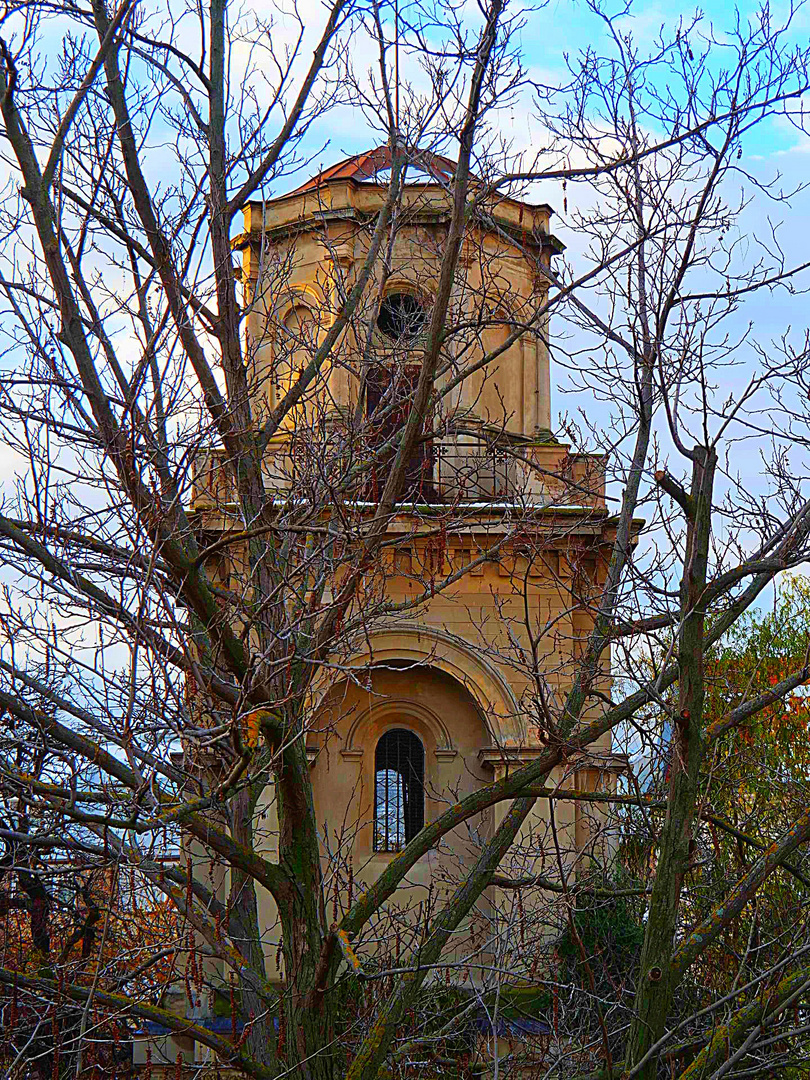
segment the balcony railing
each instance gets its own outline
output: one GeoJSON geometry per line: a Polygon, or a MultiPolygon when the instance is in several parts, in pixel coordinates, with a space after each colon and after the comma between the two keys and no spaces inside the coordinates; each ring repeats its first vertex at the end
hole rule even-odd
{"type": "Polygon", "coordinates": [[[514,493],[516,485],[516,463],[514,457],[501,450],[491,448],[479,440],[470,439],[463,442],[457,439],[453,443],[440,445],[435,456],[436,487],[444,501],[481,502],[508,498],[514,493]]]}
{"type": "MultiPolygon", "coordinates": [[[[451,503],[495,503],[520,498],[544,502],[549,498],[561,505],[604,507],[604,463],[599,456],[568,455],[567,448],[552,444],[525,451],[539,468],[534,470],[513,453],[489,446],[473,436],[455,436],[452,441],[424,441],[409,467],[404,502],[451,503]]],[[[234,494],[224,463],[224,450],[212,450],[200,454],[195,462],[191,505],[197,509],[224,509],[234,502],[234,494]]],[[[283,494],[311,489],[307,479],[311,466],[306,453],[296,452],[292,441],[280,440],[269,448],[264,465],[265,489],[283,494]]],[[[381,494],[391,460],[358,478],[355,496],[359,501],[377,501],[381,494]]]]}

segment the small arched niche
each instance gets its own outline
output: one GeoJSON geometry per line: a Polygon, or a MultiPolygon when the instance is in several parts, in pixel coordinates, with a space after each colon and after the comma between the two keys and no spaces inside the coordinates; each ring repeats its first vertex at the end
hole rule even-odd
{"type": "MultiPolygon", "coordinates": [[[[332,833],[352,821],[355,853],[362,857],[381,857],[402,847],[415,828],[417,815],[407,821],[394,791],[392,813],[396,820],[388,823],[389,842],[380,845],[377,831],[380,760],[379,747],[386,748],[386,740],[399,743],[400,751],[418,742],[423,751],[421,772],[406,795],[421,787],[425,795],[419,825],[434,818],[450,805],[487,783],[492,776],[479,758],[480,749],[490,741],[480,710],[468,690],[452,676],[432,666],[390,663],[371,669],[366,687],[348,681],[330,689],[314,717],[309,744],[314,750],[313,787],[318,820],[332,833]]],[[[394,776],[391,783],[400,784],[401,798],[406,798],[404,781],[394,776]]],[[[461,834],[454,843],[465,845],[461,834]]],[[[483,817],[476,827],[484,827],[483,817]]]]}
{"type": "Polygon", "coordinates": [[[313,309],[301,300],[296,299],[283,316],[276,330],[270,374],[271,391],[270,398],[272,407],[276,407],[310,361],[317,344],[318,323],[313,309]]]}

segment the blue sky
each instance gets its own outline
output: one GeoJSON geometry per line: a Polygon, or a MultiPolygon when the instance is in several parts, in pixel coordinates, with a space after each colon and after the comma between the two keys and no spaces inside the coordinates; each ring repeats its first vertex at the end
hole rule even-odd
{"type": "MultiPolygon", "coordinates": [[[[549,81],[565,76],[564,53],[574,54],[592,44],[597,49],[606,47],[604,25],[578,0],[551,0],[547,6],[527,13],[527,24],[521,35],[525,62],[532,77],[549,81]]],[[[746,166],[768,179],[778,170],[783,174],[786,188],[804,182],[810,157],[810,140],[783,122],[765,123],[744,148],[746,166]]],[[[315,157],[315,164],[308,173],[377,144],[381,136],[366,125],[356,110],[338,109],[313,126],[305,145],[315,157]]],[[[741,333],[750,319],[757,338],[766,345],[790,328],[799,336],[808,320],[806,300],[777,292],[752,299],[738,321],[736,329],[741,333]]],[[[641,47],[652,43],[662,25],[693,15],[694,7],[637,3],[632,15],[623,20],[623,32],[632,33],[641,47]]],[[[528,97],[499,115],[500,131],[520,149],[530,150],[542,134],[537,121],[533,121],[528,97]]],[[[783,241],[788,261],[808,258],[810,196],[799,195],[789,225],[784,229],[783,241]]],[[[563,193],[558,185],[547,185],[535,195],[558,208],[555,229],[567,246],[572,264],[576,268],[579,256],[578,237],[563,212],[563,193]]],[[[582,408],[593,418],[608,418],[609,406],[597,405],[585,394],[567,396],[562,393],[558,368],[553,369],[553,415],[582,408]]],[[[319,0],[302,0],[301,9],[308,30],[301,51],[302,62],[308,62],[314,40],[321,32],[325,10],[319,0]]],[[[761,487],[760,466],[757,454],[744,448],[731,463],[751,491],[761,487]]],[[[743,228],[750,233],[769,228],[769,212],[776,223],[784,214],[783,209],[759,202],[744,218],[743,228]]],[[[712,26],[717,34],[733,21],[733,12],[726,4],[714,2],[703,7],[706,27],[712,26]]],[[[352,57],[359,68],[376,60],[367,39],[352,42],[352,57]]],[[[810,18],[803,8],[794,18],[792,33],[798,43],[810,37],[810,18]]],[[[0,476],[10,483],[21,464],[0,449],[0,476]]],[[[579,199],[588,197],[586,190],[569,184],[567,195],[570,211],[576,209],[579,199]]],[[[743,18],[756,12],[755,4],[742,7],[743,18]]],[[[730,390],[743,373],[728,373],[730,390]]],[[[284,19],[277,26],[280,41],[285,37],[284,19]]],[[[407,60],[403,57],[403,77],[409,76],[407,60]]],[[[468,0],[469,10],[475,11],[472,0],[468,0]]],[[[300,176],[287,186],[301,181],[300,176]]]]}
{"type": "MultiPolygon", "coordinates": [[[[526,26],[520,33],[524,62],[531,77],[545,81],[565,78],[565,53],[573,57],[589,45],[601,52],[609,47],[604,25],[581,0],[550,0],[546,6],[526,11],[526,26]]],[[[776,121],[763,124],[744,147],[744,164],[765,179],[780,171],[788,188],[805,180],[810,140],[785,123],[776,121]]],[[[338,108],[313,125],[303,147],[315,157],[307,174],[378,143],[381,139],[356,109],[338,108]]],[[[757,338],[766,345],[790,328],[799,336],[807,320],[805,300],[779,292],[752,298],[734,328],[741,334],[750,320],[757,338]]],[[[696,8],[640,2],[621,22],[622,33],[631,33],[642,50],[653,43],[662,26],[672,27],[679,19],[690,21],[696,8]]],[[[528,93],[512,107],[502,111],[497,119],[502,134],[519,150],[533,150],[542,136],[528,93]]],[[[802,261],[806,256],[810,197],[798,195],[789,223],[780,235],[789,261],[802,261]]],[[[581,242],[563,209],[563,194],[559,184],[546,184],[532,195],[549,201],[558,211],[553,225],[567,246],[571,263],[576,270],[581,256],[581,242]]],[[[323,27],[326,10],[321,0],[301,0],[299,8],[306,30],[300,53],[299,71],[310,60],[312,48],[323,27]]],[[[584,408],[592,416],[608,415],[606,406],[596,406],[584,395],[564,396],[559,369],[554,369],[553,414],[584,408]]],[[[785,216],[784,209],[759,200],[743,220],[743,231],[752,234],[770,228],[769,213],[775,223],[785,216]]],[[[704,27],[718,33],[733,25],[734,10],[716,0],[702,7],[704,27]]],[[[356,35],[350,45],[351,57],[359,73],[376,62],[375,50],[369,39],[356,35]]],[[[741,454],[735,464],[753,488],[758,484],[759,462],[756,455],[741,454]]],[[[791,33],[797,44],[810,39],[810,15],[804,7],[794,15],[791,33]]],[[[274,44],[281,45],[295,37],[295,21],[287,16],[276,16],[274,44]]],[[[566,192],[570,212],[590,197],[586,188],[571,184],[566,192]]],[[[268,14],[266,4],[256,3],[239,7],[239,11],[268,14]]],[[[403,80],[414,77],[413,68],[405,54],[401,57],[403,80]]],[[[474,0],[466,0],[466,10],[472,25],[479,16],[474,0]]],[[[303,177],[286,178],[270,196],[300,182],[303,177]]],[[[754,3],[741,5],[742,18],[753,17],[758,9],[754,3]]],[[[234,82],[238,83],[240,58],[237,45],[234,57],[234,82]]],[[[785,3],[774,6],[774,20],[789,9],[785,3]]],[[[727,374],[731,384],[743,378],[743,371],[727,374]]]]}

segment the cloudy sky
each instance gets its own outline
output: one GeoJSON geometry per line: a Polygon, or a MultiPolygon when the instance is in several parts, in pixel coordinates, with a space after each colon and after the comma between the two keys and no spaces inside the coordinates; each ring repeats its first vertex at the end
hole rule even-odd
{"type": "MultiPolygon", "coordinates": [[[[525,13],[519,40],[528,80],[551,84],[566,79],[566,57],[573,61],[587,47],[605,55],[613,49],[605,25],[582,0],[551,0],[546,4],[507,6],[507,11],[525,13]]],[[[380,143],[382,137],[369,116],[356,107],[337,107],[313,124],[301,149],[311,162],[299,176],[285,177],[265,193],[269,197],[284,192],[321,167],[380,143]]],[[[779,174],[786,190],[805,183],[810,139],[785,121],[775,120],[763,124],[744,144],[742,164],[764,182],[779,174]]],[[[759,197],[739,222],[738,235],[749,238],[776,230],[788,263],[807,260],[809,196],[800,192],[791,210],[759,197]]],[[[788,331],[799,341],[809,320],[805,298],[780,291],[752,297],[731,328],[741,337],[750,327],[764,349],[788,331]]],[[[698,13],[694,7],[638,1],[616,26],[621,35],[631,35],[641,52],[652,49],[662,29],[666,35],[680,21],[687,25],[698,13]]],[[[553,225],[566,246],[573,271],[580,270],[585,253],[572,216],[593,197],[586,185],[569,184],[565,194],[557,183],[536,186],[530,197],[550,202],[557,212],[553,225]]],[[[531,91],[527,88],[517,100],[494,115],[494,125],[515,150],[531,155],[543,146],[544,132],[533,111],[531,91]]],[[[305,30],[299,53],[298,74],[307,66],[324,24],[327,10],[321,0],[299,0],[298,8],[305,30]]],[[[709,62],[721,63],[723,32],[734,27],[735,11],[719,0],[714,0],[700,10],[702,32],[715,38],[709,62]]],[[[607,408],[577,395],[565,395],[565,378],[559,365],[555,370],[554,415],[585,410],[592,416],[607,416],[607,408]]],[[[299,23],[282,9],[293,0],[281,0],[273,9],[272,42],[277,51],[296,40],[299,23]]],[[[344,46],[359,76],[376,64],[376,47],[358,31],[344,46]]],[[[173,178],[174,162],[167,159],[172,143],[160,147],[159,124],[155,126],[154,181],[173,178]]],[[[792,14],[790,37],[801,48],[810,38],[810,10],[801,7],[792,14]]],[[[238,89],[247,58],[247,46],[234,39],[231,72],[233,89],[238,89]]],[[[757,486],[760,460],[743,452],[735,463],[748,485],[757,486]]],[[[402,81],[419,85],[422,75],[404,51],[401,59],[402,81]]],[[[749,345],[751,366],[727,373],[730,391],[743,383],[756,359],[749,345]]],[[[465,0],[462,9],[471,27],[481,22],[476,0],[465,0]]],[[[16,463],[0,447],[0,467],[8,482],[16,463]]],[[[744,2],[738,15],[743,21],[757,18],[757,5],[744,2]]],[[[787,19],[789,8],[783,1],[772,7],[772,22],[787,19]]],[[[252,3],[233,5],[244,21],[250,18],[252,3]]],[[[269,18],[270,6],[253,0],[253,12],[269,18]]],[[[57,42],[60,27],[50,23],[45,32],[57,42]]],[[[383,14],[391,25],[393,8],[389,3],[383,14]]],[[[256,83],[259,102],[268,89],[256,83]]],[[[618,10],[622,0],[614,0],[613,10],[618,10]]],[[[410,0],[402,0],[403,12],[410,0]]]]}
{"type": "MultiPolygon", "coordinates": [[[[581,0],[550,0],[545,6],[525,7],[525,26],[520,33],[523,58],[529,79],[551,84],[566,80],[566,58],[573,60],[588,47],[604,54],[612,50],[605,25],[581,0]]],[[[744,166],[765,183],[779,176],[786,191],[806,183],[810,139],[786,121],[777,119],[760,125],[744,143],[744,166]]],[[[678,21],[687,24],[699,14],[703,31],[722,41],[723,33],[734,28],[735,9],[719,0],[700,7],[639,1],[618,24],[621,33],[631,35],[641,52],[653,48],[662,31],[671,33],[678,21]]],[[[381,134],[355,109],[337,109],[311,128],[305,145],[314,156],[308,173],[377,144],[381,134]]],[[[808,245],[806,229],[796,229],[796,221],[808,222],[810,198],[797,195],[788,219],[787,209],[757,198],[741,221],[741,229],[750,234],[768,234],[774,226],[788,261],[804,262],[808,245]]],[[[533,109],[530,90],[526,90],[515,104],[496,115],[495,125],[516,150],[532,154],[543,145],[543,131],[533,109]]],[[[805,307],[778,292],[748,306],[745,317],[756,322],[758,335],[764,339],[781,335],[788,326],[796,327],[805,307]]],[[[554,229],[566,244],[573,260],[577,258],[578,238],[564,207],[564,196],[559,184],[535,185],[531,198],[549,202],[555,209],[554,229]]],[[[323,23],[323,7],[319,0],[301,0],[308,35],[300,54],[306,59],[323,23]]],[[[810,9],[801,6],[792,13],[789,39],[801,48],[810,41],[810,9]]],[[[375,50],[369,41],[357,34],[349,46],[356,69],[376,63],[375,50]]],[[[567,186],[567,208],[572,212],[591,197],[585,187],[567,186]]],[[[771,5],[772,23],[786,20],[790,13],[787,3],[771,5]]],[[[757,19],[758,4],[743,3],[738,8],[741,20],[757,19]]],[[[402,79],[420,80],[406,56],[402,61],[402,79]]],[[[294,23],[281,17],[277,26],[292,35],[294,23]]],[[[721,60],[721,47],[714,45],[711,59],[721,60]]],[[[607,9],[619,10],[621,3],[605,4],[607,9]]],[[[301,177],[287,183],[293,187],[301,177]]]]}
{"type": "MultiPolygon", "coordinates": [[[[546,84],[566,79],[566,56],[573,58],[590,46],[598,52],[608,52],[610,44],[604,23],[580,0],[550,0],[545,6],[525,7],[525,25],[520,32],[523,60],[529,78],[546,84]]],[[[381,142],[380,132],[357,108],[334,108],[312,126],[302,150],[312,158],[306,174],[286,178],[266,195],[279,195],[316,170],[381,142]]],[[[782,120],[764,123],[742,149],[744,166],[764,182],[781,173],[786,190],[804,184],[809,161],[810,139],[782,120]]],[[[752,297],[733,329],[741,336],[749,325],[764,349],[788,331],[799,340],[810,320],[806,298],[779,291],[752,297]]],[[[759,198],[740,222],[739,233],[748,237],[777,229],[788,263],[808,260],[810,199],[806,193],[797,194],[789,218],[786,208],[759,198]]],[[[692,19],[695,8],[639,1],[618,26],[623,35],[631,34],[641,51],[652,48],[661,29],[692,19]]],[[[556,209],[555,230],[566,245],[574,271],[582,257],[582,243],[571,218],[592,197],[586,186],[569,185],[565,195],[559,185],[548,184],[532,192],[532,198],[549,201],[556,209]]],[[[529,90],[496,116],[497,126],[515,150],[531,154],[541,147],[544,133],[533,111],[529,90]]],[[[609,404],[596,404],[585,395],[565,395],[565,379],[559,366],[554,369],[554,415],[582,410],[591,418],[609,419],[609,404]]],[[[301,44],[299,73],[308,62],[324,23],[326,10],[320,0],[300,0],[299,9],[306,30],[301,44]]],[[[735,12],[719,0],[702,7],[703,27],[717,39],[712,58],[720,52],[723,31],[734,26],[735,12]]],[[[731,465],[750,491],[762,487],[759,457],[743,445],[731,465]]],[[[359,73],[377,61],[372,41],[358,33],[345,47],[359,73]]],[[[25,469],[24,463],[0,444],[0,479],[9,493],[25,469]]],[[[279,12],[274,15],[273,44],[278,48],[296,39],[297,22],[279,12]]],[[[792,15],[791,38],[801,48],[810,38],[810,11],[802,7],[792,15]]],[[[749,368],[728,372],[726,390],[732,393],[756,365],[756,355],[748,346],[749,368]]],[[[168,177],[172,174],[171,143],[162,148],[158,141],[152,152],[168,177]]],[[[231,77],[237,86],[245,59],[236,43],[231,77]]],[[[401,78],[418,83],[420,76],[403,54],[401,78]]],[[[481,17],[474,0],[464,0],[471,24],[481,17]]],[[[756,17],[757,6],[744,3],[739,14],[743,20],[756,17]]],[[[773,21],[788,17],[787,4],[773,7],[773,21]]],[[[256,12],[268,16],[268,6],[254,0],[256,12]]],[[[250,13],[250,2],[239,6],[242,14],[250,13]]],[[[57,42],[58,26],[46,30],[57,42]]],[[[798,460],[797,471],[806,467],[798,460]]]]}

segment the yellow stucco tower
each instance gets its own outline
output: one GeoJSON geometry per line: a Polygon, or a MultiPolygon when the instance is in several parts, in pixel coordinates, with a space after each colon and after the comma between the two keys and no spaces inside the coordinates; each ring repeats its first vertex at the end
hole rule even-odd
{"type": "MultiPolygon", "coordinates": [[[[550,710],[561,699],[592,621],[589,600],[601,578],[612,525],[605,503],[603,461],[574,453],[552,436],[547,320],[541,311],[549,280],[542,271],[562,247],[549,230],[551,208],[488,195],[465,238],[451,312],[457,332],[438,384],[443,399],[410,470],[408,499],[391,518],[378,584],[390,601],[424,600],[417,610],[372,624],[352,655],[342,655],[315,690],[308,740],[316,807],[326,849],[348,856],[357,882],[374,877],[422,825],[449,803],[538,754],[544,744],[536,674],[543,673],[550,710]],[[451,586],[430,587],[463,570],[451,586]],[[436,526],[450,514],[452,529],[436,526]]],[[[384,148],[338,163],[286,196],[244,208],[244,232],[238,239],[257,412],[272,413],[324,339],[369,256],[370,228],[387,194],[388,156],[384,148]]],[[[446,236],[452,163],[433,155],[411,168],[390,229],[367,287],[358,317],[347,326],[328,368],[312,384],[271,444],[266,464],[267,483],[287,497],[296,487],[303,435],[367,422],[376,408],[391,418],[407,399],[446,236]]],[[[462,871],[507,806],[502,804],[421,859],[401,903],[414,905],[422,891],[462,871]]],[[[607,783],[617,764],[607,738],[588,760],[573,761],[554,779],[570,788],[607,783]]],[[[559,803],[557,824],[575,852],[587,846],[589,830],[575,802],[559,803]]],[[[199,482],[194,508],[204,528],[220,528],[215,474],[199,482]]],[[[371,471],[358,489],[357,504],[370,503],[385,475],[371,471]]],[[[261,898],[264,923],[274,925],[273,903],[265,893],[261,898]]],[[[268,844],[272,845],[272,788],[266,802],[268,844]]],[[[384,418],[367,440],[378,445],[387,430],[384,418]]],[[[278,939],[269,933],[266,952],[272,969],[278,939]]],[[[529,869],[534,857],[528,841],[522,858],[529,869]]],[[[528,824],[527,836],[544,823],[538,818],[528,824]]]]}

